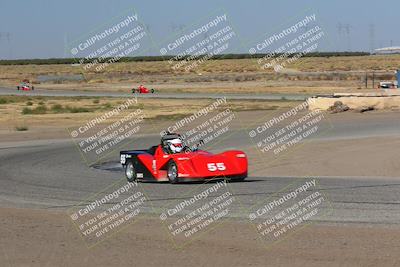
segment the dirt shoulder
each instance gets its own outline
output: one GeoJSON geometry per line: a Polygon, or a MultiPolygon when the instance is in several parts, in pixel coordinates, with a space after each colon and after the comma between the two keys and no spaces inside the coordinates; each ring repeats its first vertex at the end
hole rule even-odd
{"type": "Polygon", "coordinates": [[[316,266],[400,266],[400,248],[398,244],[400,230],[399,226],[363,225],[331,225],[313,224],[306,227],[286,239],[267,248],[260,242],[252,226],[244,222],[228,221],[218,228],[206,233],[199,239],[180,250],[175,249],[165,230],[161,226],[159,218],[144,217],[115,235],[92,248],[87,247],[72,224],[66,213],[44,210],[32,210],[8,208],[0,208],[0,223],[1,229],[0,260],[4,266],[161,266],[316,266]]]}

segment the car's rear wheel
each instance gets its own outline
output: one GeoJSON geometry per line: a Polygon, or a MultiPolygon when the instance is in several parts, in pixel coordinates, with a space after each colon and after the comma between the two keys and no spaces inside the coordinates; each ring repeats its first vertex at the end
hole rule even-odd
{"type": "Polygon", "coordinates": [[[174,184],[179,182],[178,172],[178,168],[175,162],[171,160],[168,164],[167,171],[167,176],[170,183],[174,184]]]}
{"type": "Polygon", "coordinates": [[[136,171],[135,169],[132,161],[128,161],[126,165],[125,166],[125,174],[128,182],[132,182],[136,181],[137,177],[136,171]]]}

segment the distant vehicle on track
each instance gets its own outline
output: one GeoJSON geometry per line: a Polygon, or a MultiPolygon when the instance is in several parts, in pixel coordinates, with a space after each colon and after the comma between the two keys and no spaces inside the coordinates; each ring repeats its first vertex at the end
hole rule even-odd
{"type": "Polygon", "coordinates": [[[141,84],[138,88],[134,88],[132,89],[132,93],[138,93],[142,94],[153,93],[156,91],[153,89],[149,89],[145,87],[142,85],[141,84]]]}
{"type": "Polygon", "coordinates": [[[24,79],[24,81],[20,83],[17,87],[17,90],[28,91],[34,90],[34,86],[29,83],[29,81],[25,81],[24,79]]]}

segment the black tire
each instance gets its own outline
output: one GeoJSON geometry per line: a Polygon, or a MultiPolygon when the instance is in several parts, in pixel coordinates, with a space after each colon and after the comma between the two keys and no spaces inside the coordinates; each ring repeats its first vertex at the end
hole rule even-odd
{"type": "Polygon", "coordinates": [[[128,182],[135,182],[137,180],[137,176],[136,171],[134,167],[133,163],[131,160],[127,162],[125,166],[125,175],[126,177],[128,182]]]}
{"type": "Polygon", "coordinates": [[[178,172],[178,168],[176,163],[175,162],[171,160],[168,164],[167,169],[167,175],[168,179],[171,184],[175,184],[179,182],[178,172]]]}
{"type": "Polygon", "coordinates": [[[17,90],[20,90],[20,88],[21,87],[17,86],[17,90]]]}
{"type": "Polygon", "coordinates": [[[32,90],[34,90],[34,86],[32,86],[32,90]]]}
{"type": "Polygon", "coordinates": [[[151,93],[154,93],[156,91],[153,89],[151,89],[151,93]]]}

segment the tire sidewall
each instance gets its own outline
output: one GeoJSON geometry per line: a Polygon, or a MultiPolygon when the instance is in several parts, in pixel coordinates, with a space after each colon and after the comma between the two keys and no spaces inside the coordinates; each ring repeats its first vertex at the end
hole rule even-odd
{"type": "Polygon", "coordinates": [[[137,176],[136,171],[134,167],[134,165],[132,161],[128,161],[126,165],[125,166],[125,175],[128,182],[135,182],[137,180],[137,176]],[[133,170],[133,176],[130,178],[128,177],[127,172],[128,168],[132,168],[133,170]]]}
{"type": "Polygon", "coordinates": [[[176,163],[172,160],[170,161],[169,161],[167,169],[167,175],[168,179],[171,184],[175,184],[179,182],[178,171],[178,167],[176,163]],[[176,169],[176,175],[175,177],[171,177],[169,176],[170,170],[174,165],[176,169]]]}

